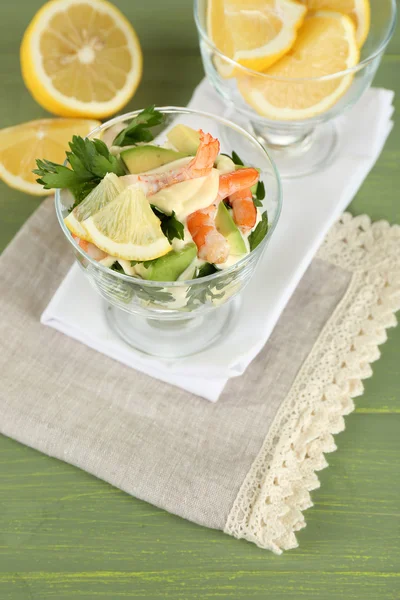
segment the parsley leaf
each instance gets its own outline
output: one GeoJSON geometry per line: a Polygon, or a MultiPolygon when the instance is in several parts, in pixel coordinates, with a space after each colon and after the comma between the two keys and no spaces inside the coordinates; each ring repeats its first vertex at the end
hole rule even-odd
{"type": "Polygon", "coordinates": [[[257,185],[256,194],[257,201],[258,200],[262,201],[265,197],[265,187],[263,182],[261,181],[259,181],[257,185]]]}
{"type": "Polygon", "coordinates": [[[263,182],[259,181],[257,185],[256,192],[254,196],[253,194],[253,202],[256,207],[262,207],[263,205],[262,201],[265,197],[265,187],[263,182]]]}
{"type": "Polygon", "coordinates": [[[145,109],[132,119],[128,125],[116,136],[113,142],[113,145],[120,146],[135,145],[139,142],[148,142],[153,141],[154,137],[150,130],[151,127],[161,124],[164,120],[164,115],[160,112],[155,110],[155,104],[145,109]]]}
{"type": "Polygon", "coordinates": [[[144,287],[135,285],[135,295],[139,298],[146,302],[150,302],[154,303],[161,304],[167,303],[173,301],[174,299],[171,293],[167,291],[164,291],[168,288],[158,287],[144,287]]]}
{"type": "Polygon", "coordinates": [[[244,164],[240,157],[238,155],[235,151],[232,151],[232,161],[233,161],[235,165],[244,166],[244,164]]]}
{"type": "Polygon", "coordinates": [[[110,268],[112,270],[121,273],[125,273],[123,268],[117,260],[116,262],[114,262],[110,268]]]}
{"type": "Polygon", "coordinates": [[[199,267],[196,274],[195,279],[207,276],[212,274],[216,272],[217,270],[215,266],[213,264],[209,263],[205,263],[199,267]]]}
{"type": "Polygon", "coordinates": [[[79,204],[98,183],[104,178],[107,173],[114,173],[119,176],[125,175],[125,171],[122,161],[117,157],[112,155],[104,142],[98,139],[90,140],[74,135],[69,145],[71,150],[65,153],[70,167],[62,165],[46,160],[36,160],[37,168],[32,172],[40,177],[36,180],[46,189],[58,188],[69,189],[75,197],[75,205],[79,204]]]}
{"type": "MultiPolygon", "coordinates": [[[[230,283],[235,279],[235,275],[224,275],[218,284],[213,281],[201,284],[195,284],[189,287],[186,294],[187,306],[188,309],[195,308],[202,304],[209,304],[214,300],[218,300],[224,297],[230,283]]],[[[206,263],[203,267],[208,266],[213,267],[213,265],[206,263]]]]}
{"type": "Polygon", "coordinates": [[[159,209],[152,204],[151,207],[156,216],[160,219],[161,223],[161,228],[164,234],[167,238],[170,243],[175,238],[182,240],[184,239],[184,225],[176,218],[174,210],[171,215],[167,215],[159,209]]]}
{"type": "Polygon", "coordinates": [[[253,232],[249,235],[248,239],[250,247],[250,251],[254,250],[261,242],[266,235],[269,229],[268,216],[266,210],[262,215],[261,221],[258,224],[253,232]]]}

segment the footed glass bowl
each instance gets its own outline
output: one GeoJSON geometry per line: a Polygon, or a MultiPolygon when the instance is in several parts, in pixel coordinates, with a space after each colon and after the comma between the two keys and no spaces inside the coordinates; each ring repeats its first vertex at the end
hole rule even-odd
{"type": "Polygon", "coordinates": [[[207,34],[207,16],[211,0],[195,0],[195,18],[200,41],[200,49],[207,78],[227,104],[226,116],[253,133],[262,144],[269,149],[282,177],[297,177],[313,172],[329,163],[337,147],[337,135],[333,120],[356,102],[371,84],[386,48],[395,30],[396,20],[396,0],[369,0],[371,9],[371,20],[369,34],[360,51],[359,63],[352,68],[329,75],[304,78],[286,78],[252,70],[241,65],[218,50],[207,34]],[[302,96],[305,92],[312,98],[322,98],[335,91],[337,100],[325,108],[321,105],[318,113],[297,120],[287,111],[284,118],[266,118],[259,100],[262,90],[272,90],[281,97],[291,97],[302,96]]]}
{"type": "MultiPolygon", "coordinates": [[[[113,271],[92,259],[78,246],[64,223],[73,199],[68,191],[57,190],[55,198],[56,212],[61,227],[72,248],[79,265],[91,284],[103,298],[108,321],[112,329],[129,344],[136,349],[151,355],[167,357],[182,357],[198,352],[213,343],[228,331],[231,323],[240,307],[239,295],[255,272],[257,264],[263,255],[274,232],[281,211],[282,193],[279,176],[274,164],[260,143],[250,134],[238,126],[222,118],[185,108],[165,107],[157,109],[166,116],[164,124],[159,127],[155,143],[162,144],[166,141],[166,132],[178,122],[210,133],[221,141],[221,152],[229,154],[237,152],[245,164],[260,169],[260,179],[264,182],[266,194],[261,210],[268,212],[269,230],[262,242],[249,254],[232,266],[206,277],[190,280],[168,282],[148,281],[113,271]],[[229,131],[229,144],[225,141],[229,131]]],[[[110,120],[92,132],[88,138],[101,138],[109,145],[125,123],[141,111],[136,111],[110,120]]]]}

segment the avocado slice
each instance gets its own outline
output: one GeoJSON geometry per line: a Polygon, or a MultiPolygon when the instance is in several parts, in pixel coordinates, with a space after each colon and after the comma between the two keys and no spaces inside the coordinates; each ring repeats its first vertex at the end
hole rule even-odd
{"type": "Polygon", "coordinates": [[[200,143],[200,137],[199,132],[186,125],[182,124],[178,124],[170,130],[167,136],[168,141],[180,152],[186,153],[184,154],[189,155],[195,155],[197,151],[198,147],[200,143]]]}
{"type": "Polygon", "coordinates": [[[138,264],[135,267],[138,274],[146,280],[163,281],[176,281],[181,274],[185,271],[197,256],[197,246],[193,243],[189,243],[180,250],[171,250],[168,254],[153,260],[138,264]]]}
{"type": "Polygon", "coordinates": [[[231,251],[233,255],[247,254],[247,248],[244,240],[228,209],[223,202],[220,202],[215,221],[217,229],[223,236],[227,238],[231,251]]]}
{"type": "Polygon", "coordinates": [[[227,173],[235,171],[236,167],[236,166],[230,157],[224,154],[219,154],[216,159],[215,162],[215,167],[222,173],[227,173]]]}
{"type": "Polygon", "coordinates": [[[135,174],[142,173],[151,170],[187,156],[187,154],[169,149],[151,145],[143,145],[134,147],[121,152],[121,156],[130,173],[135,174]]]}

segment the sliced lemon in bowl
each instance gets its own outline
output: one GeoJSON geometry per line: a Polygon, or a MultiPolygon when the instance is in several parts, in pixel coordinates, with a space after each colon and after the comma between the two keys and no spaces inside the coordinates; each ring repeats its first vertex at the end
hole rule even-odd
{"type": "Polygon", "coordinates": [[[98,212],[110,202],[116,199],[122,192],[125,188],[125,185],[119,177],[113,173],[108,173],[102,180],[88,195],[78,206],[76,206],[64,220],[65,224],[72,233],[80,238],[90,242],[91,240],[86,230],[81,223],[98,212]]]}
{"type": "MultiPolygon", "coordinates": [[[[249,4],[249,0],[210,0],[207,17],[207,27],[209,36],[217,48],[225,55],[247,68],[258,71],[262,71],[274,63],[292,47],[295,41],[297,32],[303,21],[307,10],[305,6],[295,0],[252,0],[249,4]]],[[[222,75],[229,76],[229,65],[225,63],[222,75]]]]}
{"type": "Polygon", "coordinates": [[[51,0],[39,10],[25,32],[20,53],[22,73],[26,86],[39,104],[52,113],[62,116],[77,116],[103,118],[118,112],[131,98],[140,82],[142,71],[142,54],[139,41],[131,24],[117,8],[106,0],[51,0]]]}
{"type": "Polygon", "coordinates": [[[11,187],[30,194],[40,196],[50,195],[52,191],[46,190],[36,181],[38,176],[31,172],[36,168],[36,158],[42,156],[55,163],[63,163],[65,159],[65,152],[68,148],[68,143],[74,134],[84,137],[100,125],[99,121],[78,119],[39,119],[0,130],[0,178],[11,187]]]}
{"type": "Polygon", "coordinates": [[[322,10],[337,11],[347,15],[353,20],[356,26],[356,32],[357,42],[360,48],[363,45],[368,35],[370,26],[370,5],[369,0],[301,0],[308,8],[308,9],[317,11],[322,10]]]}
{"type": "Polygon", "coordinates": [[[164,255],[171,250],[171,245],[161,229],[161,223],[152,210],[148,200],[142,190],[131,185],[123,191],[115,200],[109,203],[97,213],[82,222],[82,224],[91,240],[96,246],[105,252],[120,259],[127,260],[145,261],[154,259],[164,255]]]}
{"type": "Polygon", "coordinates": [[[299,32],[296,42],[290,52],[266,71],[267,76],[245,76],[238,78],[238,86],[247,103],[259,114],[271,120],[304,120],[323,113],[333,106],[349,88],[354,76],[351,72],[340,76],[340,72],[356,66],[359,61],[359,51],[356,39],[356,32],[354,24],[348,16],[332,11],[319,11],[311,14],[305,21],[299,32]],[[337,73],[337,77],[319,79],[337,73]]]}

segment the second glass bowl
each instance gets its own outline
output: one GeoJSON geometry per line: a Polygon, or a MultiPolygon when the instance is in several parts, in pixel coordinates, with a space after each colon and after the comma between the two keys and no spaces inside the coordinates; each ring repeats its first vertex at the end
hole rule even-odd
{"type": "MultiPolygon", "coordinates": [[[[155,142],[162,145],[165,141],[167,131],[178,122],[210,133],[221,141],[221,153],[238,153],[245,164],[260,168],[260,178],[264,183],[266,192],[261,211],[268,211],[269,227],[267,235],[254,250],[232,266],[206,277],[185,281],[159,282],[139,279],[109,269],[89,257],[74,240],[64,222],[73,199],[67,191],[56,190],[55,204],[59,223],[74,252],[77,261],[91,284],[104,300],[107,317],[112,329],[130,345],[148,354],[166,357],[178,357],[190,355],[205,348],[227,332],[240,307],[237,298],[252,276],[276,228],[282,205],[282,192],[279,176],[274,164],[262,146],[254,137],[237,125],[217,116],[185,108],[164,107],[156,109],[165,115],[164,124],[159,128],[155,142]]],[[[88,138],[101,138],[108,143],[123,126],[141,111],[136,111],[110,120],[92,132],[88,138]]]]}
{"type": "Polygon", "coordinates": [[[215,47],[207,32],[207,16],[212,0],[195,0],[195,19],[199,35],[201,53],[206,74],[211,83],[227,104],[227,116],[253,133],[262,144],[270,150],[282,177],[296,177],[310,173],[329,163],[336,148],[337,136],[333,119],[354,104],[371,84],[385,50],[395,30],[396,18],[396,0],[370,0],[371,14],[371,23],[368,36],[361,49],[360,61],[355,67],[326,76],[293,79],[277,77],[245,68],[222,53],[215,47]],[[342,86],[348,90],[330,107],[322,112],[311,117],[298,120],[268,119],[247,102],[240,90],[245,88],[262,89],[272,84],[279,95],[290,94],[294,97],[308,90],[311,95],[324,96],[325,90],[342,86]]]}

